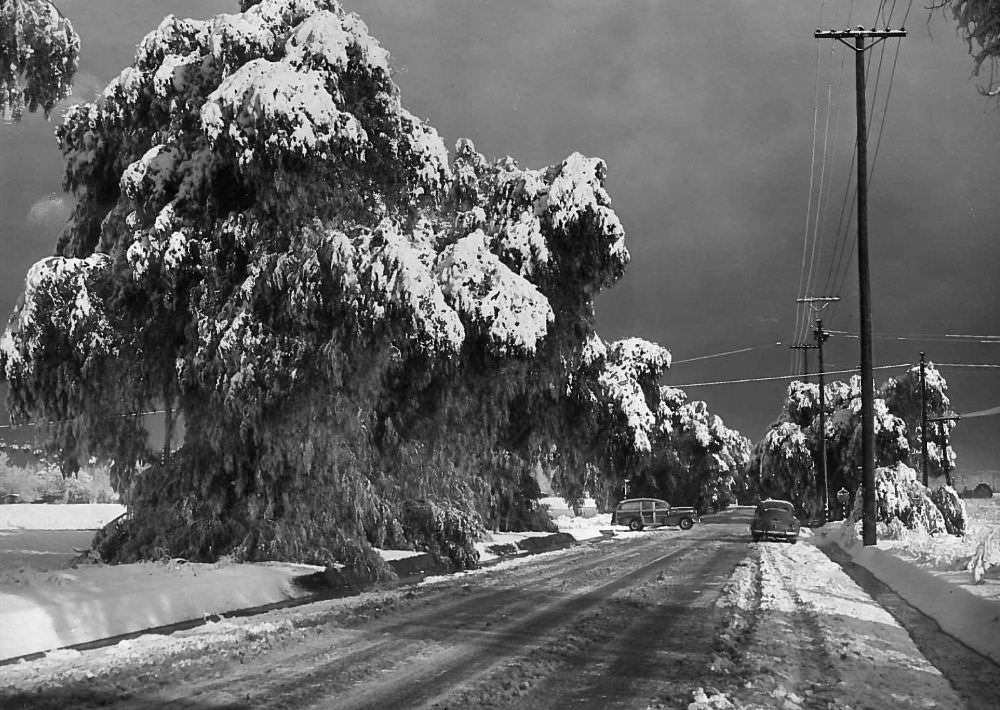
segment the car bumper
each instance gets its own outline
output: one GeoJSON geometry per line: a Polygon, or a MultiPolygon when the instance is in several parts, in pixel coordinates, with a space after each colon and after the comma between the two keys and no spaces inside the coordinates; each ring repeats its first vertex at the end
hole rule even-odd
{"type": "Polygon", "coordinates": [[[765,530],[752,529],[751,530],[752,535],[764,538],[769,538],[785,540],[790,539],[796,539],[798,536],[798,531],[765,530]]]}

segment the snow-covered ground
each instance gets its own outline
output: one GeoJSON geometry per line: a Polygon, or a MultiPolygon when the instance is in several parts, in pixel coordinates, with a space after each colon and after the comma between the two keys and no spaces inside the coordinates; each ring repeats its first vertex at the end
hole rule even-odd
{"type": "MultiPolygon", "coordinates": [[[[320,567],[283,563],[236,564],[224,560],[215,564],[191,563],[179,560],[123,565],[88,565],[47,569],[37,563],[0,570],[0,660],[198,619],[202,619],[309,596],[311,592],[296,585],[295,578],[318,571],[320,567]]],[[[121,513],[121,506],[93,505],[22,505],[0,505],[0,535],[3,530],[63,530],[72,525],[85,530],[94,530],[121,513]]],[[[600,528],[611,529],[609,515],[586,518],[559,518],[556,525],[579,541],[601,536],[600,528]]],[[[527,537],[548,535],[544,533],[495,533],[476,545],[485,564],[500,558],[488,548],[498,545],[513,545],[527,537]]],[[[390,561],[419,553],[401,550],[380,550],[381,556],[390,561]]]]}
{"type": "Polygon", "coordinates": [[[726,710],[768,708],[787,710],[821,707],[845,710],[852,708],[958,708],[965,707],[940,671],[925,659],[905,629],[838,566],[812,544],[753,543],[746,558],[736,569],[718,603],[728,611],[718,653],[712,660],[713,669],[735,680],[725,692],[697,693],[688,710],[726,710]]]}
{"type": "Polygon", "coordinates": [[[117,504],[2,504],[0,508],[0,530],[97,530],[124,513],[124,506],[117,504]]]}
{"type": "MultiPolygon", "coordinates": [[[[0,575],[0,659],[12,657],[206,617],[210,623],[177,636],[141,635],[99,652],[111,664],[139,657],[155,659],[169,652],[170,643],[201,648],[282,632],[282,615],[273,613],[244,618],[229,617],[232,611],[286,601],[309,594],[295,585],[294,577],[315,571],[315,567],[277,563],[249,564],[197,564],[174,561],[116,566],[90,565],[58,570],[10,569],[0,575]]],[[[852,583],[838,577],[835,584],[821,581],[834,574],[832,563],[813,552],[811,542],[821,545],[837,541],[852,557],[941,624],[944,629],[973,649],[1000,661],[1000,601],[988,594],[976,595],[947,576],[961,571],[936,569],[928,561],[954,566],[962,555],[932,554],[927,546],[917,555],[917,541],[885,541],[876,550],[852,545],[838,526],[830,526],[822,535],[804,536],[801,545],[786,548],[796,563],[788,567],[764,561],[764,575],[790,576],[820,613],[843,619],[857,618],[858,593],[852,583]],[[837,594],[821,594],[824,589],[841,589],[837,594]]],[[[0,687],[35,674],[61,673],[77,666],[78,651],[51,651],[42,659],[0,668],[0,687]]],[[[618,536],[684,534],[671,528],[635,533],[610,524],[610,515],[596,515],[589,518],[559,517],[556,525],[578,540],[597,538],[610,529],[618,536]]],[[[498,533],[479,544],[485,562],[498,562],[488,547],[515,543],[533,533],[498,533]]],[[[48,508],[76,506],[15,506],[39,510],[39,517],[60,515],[48,508]]],[[[350,600],[329,601],[322,604],[366,603],[373,592],[350,600]]],[[[383,556],[391,560],[413,553],[384,550],[383,556]]],[[[959,543],[942,536],[935,544],[949,549],[959,543]]],[[[522,558],[499,561],[500,565],[520,566],[528,561],[522,558]]],[[[976,585],[987,590],[997,581],[988,575],[986,585],[976,585]]],[[[976,526],[988,513],[975,514],[976,526]]]]}
{"type": "Polygon", "coordinates": [[[867,569],[913,606],[937,621],[943,630],[978,652],[1000,663],[1000,498],[984,500],[966,500],[970,520],[965,537],[942,534],[933,536],[908,531],[892,539],[880,525],[878,545],[871,547],[862,546],[856,529],[846,524],[835,524],[823,530],[814,540],[820,545],[834,543],[850,555],[853,561],[867,569]],[[976,559],[983,560],[988,567],[983,575],[974,574],[976,559]]]}

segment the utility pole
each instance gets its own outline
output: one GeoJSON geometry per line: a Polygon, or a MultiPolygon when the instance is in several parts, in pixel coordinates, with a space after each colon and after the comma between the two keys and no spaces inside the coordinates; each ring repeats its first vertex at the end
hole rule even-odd
{"type": "MultiPolygon", "coordinates": [[[[821,468],[823,479],[824,523],[829,521],[829,491],[827,465],[826,434],[824,365],[823,356],[823,343],[829,338],[829,334],[822,328],[822,318],[817,318],[813,333],[816,343],[813,347],[818,350],[818,376],[820,416],[821,468]]],[[[820,313],[831,303],[838,302],[840,297],[811,297],[796,300],[807,304],[815,312],[820,313]]]]}
{"type": "Polygon", "coordinates": [[[928,464],[927,437],[927,428],[928,424],[926,402],[925,352],[920,352],[920,388],[921,410],[921,436],[922,458],[922,468],[923,484],[926,489],[929,485],[928,464]]]}
{"type": "Polygon", "coordinates": [[[860,26],[854,30],[816,30],[813,37],[836,39],[855,52],[856,68],[857,151],[857,229],[860,317],[862,410],[862,510],[862,537],[864,546],[876,545],[874,473],[874,395],[869,255],[868,248],[867,191],[868,186],[866,104],[864,52],[890,37],[906,37],[905,29],[867,30],[860,26]],[[866,37],[875,38],[872,43],[866,46],[866,37]],[[853,45],[846,40],[853,37],[853,45]]]}

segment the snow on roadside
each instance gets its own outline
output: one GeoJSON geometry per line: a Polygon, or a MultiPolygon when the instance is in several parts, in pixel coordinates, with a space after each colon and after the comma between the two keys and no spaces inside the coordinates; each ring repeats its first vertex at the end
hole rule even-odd
{"type": "Polygon", "coordinates": [[[310,593],[293,585],[294,577],[322,569],[314,566],[279,563],[238,564],[208,564],[171,561],[163,563],[144,563],[110,566],[98,565],[53,571],[19,570],[5,573],[0,579],[0,660],[226,613],[306,596],[310,593]]]}
{"type": "Polygon", "coordinates": [[[0,530],[97,530],[124,513],[124,506],[117,504],[1,504],[0,509],[0,530]]]}
{"type": "MultiPolygon", "coordinates": [[[[23,567],[0,572],[0,660],[198,619],[305,597],[311,593],[296,586],[293,578],[322,569],[314,566],[281,563],[237,564],[226,562],[208,564],[174,561],[120,565],[88,565],[65,569],[36,570],[23,567]]],[[[122,513],[121,506],[95,505],[20,505],[0,506],[0,527],[17,530],[68,529],[94,529],[122,513]]],[[[609,527],[609,515],[604,518],[568,519],[561,522],[574,539],[583,540],[601,536],[600,529],[609,527]]],[[[490,546],[509,545],[516,549],[517,541],[547,533],[496,533],[477,545],[487,563],[500,557],[486,549],[490,546]]],[[[414,551],[377,550],[388,562],[422,554],[414,551]]]]}
{"type": "MultiPolygon", "coordinates": [[[[787,545],[754,543],[749,558],[737,567],[718,603],[726,609],[726,624],[720,640],[720,653],[713,657],[711,670],[746,679],[741,688],[729,693],[730,707],[745,708],[772,707],[792,710],[804,707],[869,708],[875,699],[880,707],[915,707],[960,708],[964,706],[941,673],[924,658],[903,628],[833,562],[811,544],[787,545]]],[[[712,707],[703,702],[688,707],[712,707]]]]}
{"type": "MultiPolygon", "coordinates": [[[[935,620],[944,631],[972,649],[1000,664],[1000,601],[973,593],[971,586],[950,583],[948,578],[920,565],[918,561],[896,554],[888,541],[881,541],[875,546],[863,546],[852,526],[846,523],[838,525],[816,537],[816,545],[835,544],[851,557],[852,561],[865,568],[914,607],[935,620]]],[[[945,536],[940,536],[943,544],[952,544],[945,536]]]]}
{"type": "Polygon", "coordinates": [[[890,531],[879,525],[877,547],[866,547],[861,544],[858,530],[860,523],[853,527],[848,522],[827,526],[815,537],[816,545],[835,544],[914,607],[937,621],[944,631],[979,653],[1000,663],[1000,498],[965,501],[969,515],[966,535],[961,537],[945,534],[933,535],[910,531],[889,535],[890,531]],[[977,559],[993,565],[976,584],[972,568],[977,559]]]}
{"type": "Polygon", "coordinates": [[[83,652],[69,649],[50,651],[42,659],[0,666],[0,690],[16,690],[22,692],[98,677],[122,668],[153,667],[167,663],[181,667],[194,658],[215,652],[226,653],[238,648],[242,653],[253,654],[257,649],[265,648],[278,639],[301,633],[300,629],[307,627],[331,614],[347,611],[388,605],[405,593],[398,590],[387,592],[370,592],[352,597],[322,601],[291,609],[281,609],[253,616],[226,618],[220,614],[208,620],[205,624],[169,635],[145,634],[121,641],[115,645],[83,652]]]}

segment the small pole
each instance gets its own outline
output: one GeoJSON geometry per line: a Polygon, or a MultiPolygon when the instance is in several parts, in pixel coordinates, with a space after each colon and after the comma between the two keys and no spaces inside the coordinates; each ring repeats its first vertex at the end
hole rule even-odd
{"type": "Polygon", "coordinates": [[[942,463],[945,476],[946,485],[950,487],[952,486],[952,481],[948,453],[948,436],[945,424],[943,421],[939,423],[942,446],[942,463]]]}
{"type": "Polygon", "coordinates": [[[803,351],[805,365],[804,370],[803,381],[808,382],[809,374],[809,370],[808,351],[817,347],[816,345],[800,343],[789,346],[790,349],[803,351]]]}
{"type": "MultiPolygon", "coordinates": [[[[829,491],[827,469],[825,426],[825,395],[823,349],[823,343],[829,338],[829,334],[822,328],[822,318],[817,318],[815,328],[813,332],[816,344],[811,346],[800,346],[818,349],[818,362],[819,368],[818,377],[820,409],[821,468],[823,477],[824,522],[829,521],[829,491]]],[[[798,302],[807,303],[812,311],[820,314],[829,304],[841,301],[839,297],[809,297],[796,300],[798,302]]]]}
{"type": "Polygon", "coordinates": [[[927,429],[928,423],[927,418],[926,395],[925,358],[925,352],[920,352],[920,385],[921,407],[921,432],[922,464],[923,484],[926,488],[929,484],[928,462],[927,439],[927,429]]]}
{"type": "Polygon", "coordinates": [[[822,328],[822,319],[817,318],[814,333],[818,355],[818,375],[820,410],[820,423],[821,457],[824,492],[824,522],[829,521],[829,492],[827,468],[827,458],[825,428],[825,391],[824,376],[823,343],[829,336],[822,328]]]}
{"type": "Polygon", "coordinates": [[[939,439],[942,447],[942,464],[947,486],[953,486],[953,482],[948,459],[948,436],[946,426],[947,422],[958,422],[961,418],[960,415],[934,417],[928,418],[938,426],[939,439]]]}

